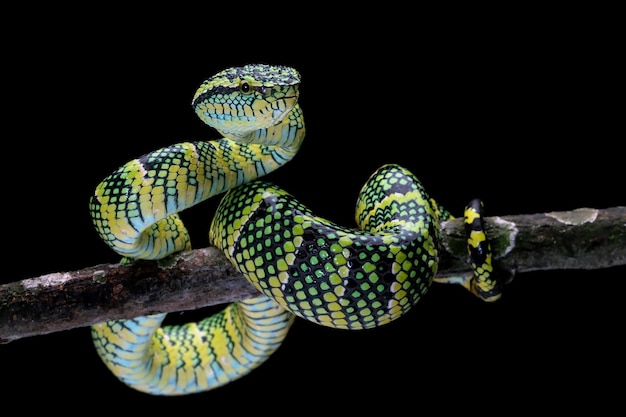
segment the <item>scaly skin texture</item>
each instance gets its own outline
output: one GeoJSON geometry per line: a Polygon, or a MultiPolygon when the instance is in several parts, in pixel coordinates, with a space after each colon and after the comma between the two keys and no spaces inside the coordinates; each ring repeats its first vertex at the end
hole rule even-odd
{"type": "Polygon", "coordinates": [[[177,213],[217,194],[227,191],[218,207],[209,232],[210,239],[260,292],[258,297],[229,304],[221,312],[196,323],[163,326],[165,313],[92,325],[93,343],[106,366],[124,383],[137,390],[156,395],[182,395],[213,389],[241,377],[260,365],[280,346],[296,316],[321,325],[341,329],[371,329],[400,318],[425,295],[433,281],[457,283],[489,302],[500,297],[499,282],[492,278],[491,253],[482,225],[482,202],[475,200],[465,209],[469,250],[474,274],[466,277],[436,277],[440,250],[440,222],[452,217],[429,196],[417,178],[409,170],[394,164],[384,165],[374,172],[362,188],[356,204],[356,228],[344,227],[317,216],[285,190],[258,179],[294,158],[304,138],[304,124],[298,100],[299,74],[291,68],[260,65],[225,70],[204,82],[195,95],[192,103],[198,116],[223,136],[213,141],[182,143],[159,149],[127,163],[99,183],[89,205],[94,225],[102,239],[128,263],[136,259],[160,259],[175,252],[190,249],[189,237],[177,213]]]}
{"type": "Polygon", "coordinates": [[[210,230],[210,240],[221,249],[255,287],[298,316],[319,324],[342,329],[366,329],[386,324],[407,312],[427,290],[437,269],[440,224],[430,200],[419,181],[408,171],[396,165],[387,165],[376,171],[362,189],[357,204],[356,218],[360,231],[346,228],[316,216],[289,194],[270,184],[258,181],[229,192],[219,205],[210,230]]]}
{"type": "Polygon", "coordinates": [[[229,69],[205,81],[196,92],[192,104],[200,118],[219,132],[224,138],[210,141],[180,143],[157,150],[130,161],[111,174],[98,185],[90,202],[90,212],[97,231],[103,240],[120,255],[134,259],[160,259],[172,253],[189,248],[188,235],[176,213],[218,194],[273,171],[292,159],[300,148],[305,135],[304,121],[297,101],[299,94],[299,76],[295,69],[254,65],[240,69],[229,69]]]}
{"type": "MultiPolygon", "coordinates": [[[[198,89],[192,101],[193,107],[200,118],[219,132],[223,137],[211,141],[185,142],[159,149],[130,161],[105,178],[96,188],[90,202],[90,211],[96,231],[108,246],[124,257],[123,263],[138,259],[161,259],[173,253],[191,248],[188,234],[177,213],[211,197],[273,171],[292,159],[300,148],[305,135],[304,121],[298,103],[300,76],[296,70],[286,67],[263,65],[252,65],[239,68],[227,69],[206,80],[198,89]]],[[[191,323],[181,326],[161,326],[165,314],[111,321],[92,326],[92,335],[97,351],[106,365],[120,380],[137,390],[156,395],[181,395],[212,389],[243,376],[266,360],[280,345],[293,321],[293,316],[265,296],[228,305],[221,313],[198,323],[191,323]]]]}

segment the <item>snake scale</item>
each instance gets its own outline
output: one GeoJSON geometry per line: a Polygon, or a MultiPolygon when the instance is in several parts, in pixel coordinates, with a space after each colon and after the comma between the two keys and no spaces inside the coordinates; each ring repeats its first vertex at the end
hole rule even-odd
{"type": "MultiPolygon", "coordinates": [[[[298,152],[306,132],[299,100],[300,73],[291,67],[257,64],[226,69],[205,80],[193,96],[192,105],[197,115],[222,136],[216,140],[177,143],[133,159],[106,177],[96,188],[88,206],[96,230],[105,243],[128,263],[138,259],[159,259],[191,248],[189,237],[178,212],[224,192],[211,224],[209,238],[259,291],[259,297],[227,304],[222,311],[202,320],[180,325],[163,325],[165,313],[99,323],[91,327],[93,341],[100,358],[118,379],[136,390],[155,395],[183,395],[214,389],[244,376],[264,362],[280,346],[296,316],[324,326],[345,329],[369,329],[389,323],[405,314],[427,291],[436,276],[440,250],[440,222],[453,217],[428,196],[419,180],[409,170],[394,164],[384,165],[374,172],[362,188],[356,206],[357,229],[344,227],[316,216],[286,191],[259,178],[289,162],[298,152]]],[[[500,297],[499,282],[492,277],[491,252],[482,225],[482,203],[475,199],[465,210],[468,245],[474,271],[473,276],[449,278],[489,302],[500,297]]]]}

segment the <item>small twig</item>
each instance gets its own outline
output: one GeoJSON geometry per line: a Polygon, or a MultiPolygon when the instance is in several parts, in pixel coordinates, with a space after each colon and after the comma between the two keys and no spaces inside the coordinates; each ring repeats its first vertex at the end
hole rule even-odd
{"type": "MultiPolygon", "coordinates": [[[[189,310],[249,298],[259,294],[237,271],[216,248],[210,247],[185,252],[160,261],[139,261],[130,265],[106,264],[89,267],[77,271],[54,273],[0,286],[0,343],[7,343],[22,338],[86,326],[109,319],[130,318],[151,313],[189,310]]],[[[604,209],[579,209],[567,212],[491,217],[486,219],[487,232],[490,237],[498,268],[511,273],[520,273],[538,270],[576,269],[599,269],[626,264],[626,206],[604,209]]],[[[444,249],[438,275],[455,275],[469,272],[462,219],[455,219],[442,224],[444,249]]]]}

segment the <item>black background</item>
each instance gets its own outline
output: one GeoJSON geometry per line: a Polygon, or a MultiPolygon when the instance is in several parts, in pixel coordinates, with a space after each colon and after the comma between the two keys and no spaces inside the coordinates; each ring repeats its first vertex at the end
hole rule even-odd
{"type": "MultiPolygon", "coordinates": [[[[625,204],[623,162],[623,70],[612,27],[582,13],[573,20],[556,13],[549,18],[465,20],[465,15],[450,21],[446,14],[420,18],[393,11],[354,29],[342,29],[347,20],[322,18],[309,28],[300,25],[298,16],[255,16],[244,10],[229,14],[229,24],[218,28],[211,13],[174,23],[163,16],[89,13],[58,19],[22,15],[20,29],[4,37],[3,184],[5,272],[0,283],[117,261],[117,256],[101,243],[92,227],[87,208],[88,198],[99,181],[121,164],[151,150],[180,141],[216,138],[216,133],[198,119],[189,105],[196,89],[205,78],[226,67],[261,62],[295,66],[302,74],[301,101],[307,127],[306,140],[295,160],[268,176],[322,216],[351,227],[356,196],[365,179],[380,165],[391,162],[402,164],[419,176],[431,195],[457,215],[472,197],[483,198],[489,215],[534,213],[583,207],[606,208],[625,204]]],[[[519,275],[496,304],[484,304],[458,287],[436,285],[406,317],[383,328],[361,332],[334,331],[297,320],[281,349],[251,375],[215,391],[185,397],[163,398],[137,393],[118,382],[97,358],[87,328],[24,339],[0,346],[4,398],[11,400],[25,392],[34,404],[67,410],[78,398],[106,413],[132,406],[148,411],[180,407],[220,408],[234,401],[237,409],[328,410],[375,407],[409,409],[430,405],[443,412],[460,406],[475,410],[514,407],[610,406],[624,383],[624,266],[605,270],[536,272],[519,275]]],[[[195,247],[203,247],[216,198],[186,211],[183,216],[195,247]]]]}

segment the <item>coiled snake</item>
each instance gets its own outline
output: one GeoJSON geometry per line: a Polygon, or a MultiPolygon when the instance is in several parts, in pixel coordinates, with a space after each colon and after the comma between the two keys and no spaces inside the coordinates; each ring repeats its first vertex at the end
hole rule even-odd
{"type": "MultiPolygon", "coordinates": [[[[163,325],[164,313],[92,325],[93,342],[100,357],[117,378],[134,389],[156,395],[180,395],[210,390],[239,378],[263,363],[281,344],[296,316],[327,326],[345,329],[366,329],[383,325],[402,316],[426,293],[438,269],[440,222],[452,216],[428,196],[418,179],[409,171],[397,165],[386,165],[375,171],[363,187],[357,201],[356,218],[358,229],[343,227],[316,216],[284,190],[258,179],[294,158],[305,136],[304,120],[298,103],[300,75],[294,68],[266,65],[250,65],[224,70],[204,81],[191,102],[198,116],[222,135],[221,139],[174,144],[131,160],[101,181],[90,201],[90,212],[99,237],[128,263],[135,259],[158,259],[191,248],[188,234],[177,213],[213,196],[226,192],[216,211],[208,237],[260,292],[258,297],[229,304],[221,312],[203,320],[182,325],[163,325]]],[[[465,210],[469,249],[475,275],[451,278],[488,302],[499,298],[499,284],[491,275],[491,254],[482,227],[481,202],[475,199],[465,210]]]]}

